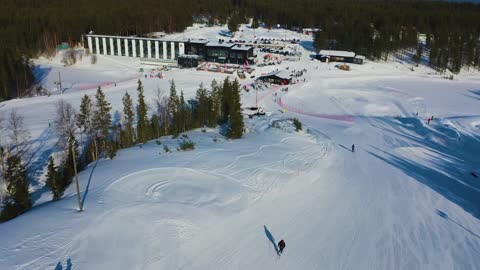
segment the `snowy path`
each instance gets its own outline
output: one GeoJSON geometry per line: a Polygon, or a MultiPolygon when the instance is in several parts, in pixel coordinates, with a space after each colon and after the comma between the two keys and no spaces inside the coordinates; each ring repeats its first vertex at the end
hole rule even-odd
{"type": "MultiPolygon", "coordinates": [[[[2,226],[15,226],[30,219],[45,223],[35,233],[25,227],[16,230],[15,237],[6,237],[5,245],[0,251],[1,257],[15,269],[45,269],[70,259],[74,267],[81,269],[204,269],[293,269],[453,269],[474,269],[479,263],[476,255],[480,249],[480,223],[441,195],[375,156],[400,144],[402,137],[393,135],[388,129],[401,130],[388,119],[361,119],[335,136],[318,141],[317,136],[305,134],[290,134],[277,129],[257,130],[240,141],[212,143],[210,133],[197,132],[189,135],[199,142],[198,150],[188,153],[176,153],[158,156],[159,147],[152,142],[141,149],[135,148],[122,151],[116,160],[99,162],[86,205],[86,212],[79,214],[74,212],[75,197],[72,188],[68,199],[46,205],[2,226]],[[265,232],[264,225],[275,240],[285,239],[287,243],[285,254],[279,259],[265,232]],[[357,133],[357,139],[363,142],[354,154],[337,144],[347,144],[350,133],[357,133]],[[29,256],[20,258],[9,248],[20,235],[24,240],[17,244],[17,250],[29,256]],[[52,220],[64,220],[57,225],[47,221],[52,220]],[[144,163],[131,162],[141,157],[144,163]],[[437,211],[447,214],[447,218],[440,216],[437,211]],[[41,233],[43,227],[49,231],[41,233]]],[[[89,172],[85,170],[80,179],[86,179],[89,172]]]]}

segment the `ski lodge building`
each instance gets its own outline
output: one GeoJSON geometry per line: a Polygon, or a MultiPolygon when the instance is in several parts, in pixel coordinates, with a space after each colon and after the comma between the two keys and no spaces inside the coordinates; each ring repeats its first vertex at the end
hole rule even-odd
{"type": "Polygon", "coordinates": [[[194,58],[200,61],[205,60],[213,62],[222,63],[243,64],[245,63],[252,64],[254,59],[253,47],[239,44],[211,42],[207,40],[195,39],[166,40],[162,38],[146,37],[133,37],[90,34],[84,35],[84,47],[89,49],[92,54],[133,57],[138,58],[146,64],[161,65],[177,65],[183,63],[192,63],[190,59],[194,58]],[[182,58],[189,59],[183,62],[182,58]]]}
{"type": "Polygon", "coordinates": [[[364,60],[365,60],[365,56],[360,55],[356,55],[356,53],[349,51],[324,50],[321,50],[316,56],[315,58],[323,62],[329,61],[330,62],[342,62],[359,64],[363,64],[364,60]]]}
{"type": "Polygon", "coordinates": [[[279,71],[274,71],[270,73],[262,75],[257,79],[266,82],[275,84],[284,85],[291,84],[292,79],[292,75],[287,71],[286,70],[283,70],[279,71]]]}

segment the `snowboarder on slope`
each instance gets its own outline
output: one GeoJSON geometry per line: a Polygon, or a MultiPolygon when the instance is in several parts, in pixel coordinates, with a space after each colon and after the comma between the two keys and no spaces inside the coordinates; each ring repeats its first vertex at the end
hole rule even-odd
{"type": "Polygon", "coordinates": [[[283,253],[283,251],[286,245],[284,240],[282,240],[284,239],[280,240],[278,244],[279,252],[279,253],[283,253]]]}
{"type": "Polygon", "coordinates": [[[352,150],[350,151],[355,152],[355,145],[353,143],[351,148],[352,150]]]}

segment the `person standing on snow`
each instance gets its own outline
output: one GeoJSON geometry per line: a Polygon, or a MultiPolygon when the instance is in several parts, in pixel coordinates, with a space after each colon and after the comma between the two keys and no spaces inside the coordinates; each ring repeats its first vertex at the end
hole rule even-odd
{"type": "Polygon", "coordinates": [[[278,244],[279,252],[280,254],[284,252],[283,251],[286,245],[284,240],[282,240],[284,239],[280,240],[278,244]]]}
{"type": "Polygon", "coordinates": [[[355,145],[353,143],[351,148],[352,150],[350,151],[355,152],[355,145]]]}

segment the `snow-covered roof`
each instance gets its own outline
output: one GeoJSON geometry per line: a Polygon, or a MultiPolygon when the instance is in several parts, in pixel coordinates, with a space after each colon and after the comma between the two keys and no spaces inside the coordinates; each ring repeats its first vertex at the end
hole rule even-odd
{"type": "Polygon", "coordinates": [[[319,54],[323,56],[330,56],[347,57],[355,57],[355,53],[350,51],[345,51],[327,50],[321,50],[319,54]]]}
{"type": "Polygon", "coordinates": [[[148,33],[147,36],[150,37],[156,38],[163,37],[167,34],[164,32],[150,32],[152,33],[148,33]]]}
{"type": "Polygon", "coordinates": [[[234,46],[234,44],[228,43],[223,43],[213,42],[209,42],[205,44],[207,45],[205,46],[210,47],[221,47],[230,48],[234,46]]]}
{"type": "Polygon", "coordinates": [[[254,47],[242,45],[236,45],[232,47],[232,50],[242,50],[247,51],[251,49],[252,48],[254,47]]]}
{"type": "Polygon", "coordinates": [[[365,56],[361,55],[356,55],[355,58],[358,59],[364,60],[367,58],[365,56]]]}
{"type": "Polygon", "coordinates": [[[290,72],[289,72],[285,70],[280,70],[282,71],[278,71],[275,75],[280,78],[285,79],[291,79],[292,76],[291,76],[290,72]]]}
{"type": "Polygon", "coordinates": [[[279,70],[281,71],[275,71],[265,74],[261,76],[260,77],[260,78],[263,77],[275,76],[282,79],[291,79],[292,75],[288,71],[284,70],[279,70]]]}
{"type": "Polygon", "coordinates": [[[95,37],[102,38],[117,38],[124,39],[143,40],[157,41],[174,42],[185,42],[188,40],[182,39],[170,39],[160,38],[148,37],[128,36],[121,36],[107,35],[87,34],[84,36],[95,38],[95,37]]]}
{"type": "Polygon", "coordinates": [[[184,55],[180,55],[179,58],[190,58],[195,59],[202,58],[204,57],[200,55],[188,54],[182,54],[184,55]]]}
{"type": "Polygon", "coordinates": [[[190,43],[199,44],[204,44],[208,43],[208,40],[202,39],[192,39],[188,38],[187,40],[186,38],[186,42],[190,43]]]}

